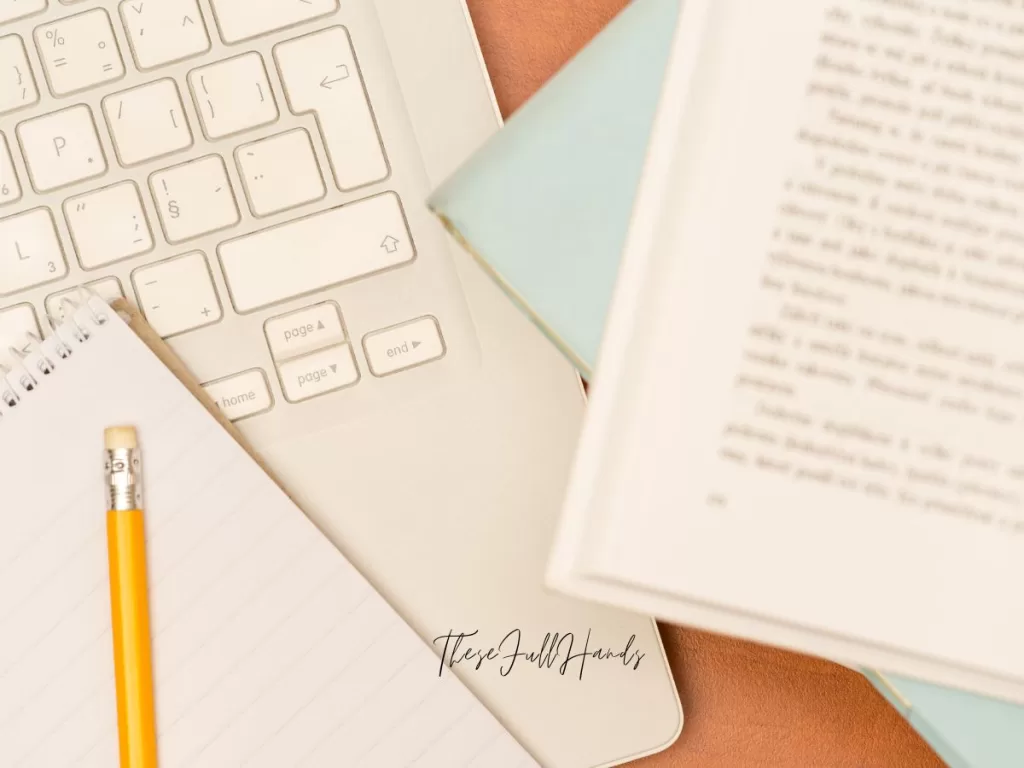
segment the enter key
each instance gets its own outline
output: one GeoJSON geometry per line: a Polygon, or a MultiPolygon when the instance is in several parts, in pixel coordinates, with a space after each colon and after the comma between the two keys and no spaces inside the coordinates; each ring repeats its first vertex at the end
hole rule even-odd
{"type": "Polygon", "coordinates": [[[432,317],[424,317],[400,325],[369,334],[363,339],[363,346],[370,369],[374,376],[382,377],[442,358],[447,352],[437,320],[432,317]]]}
{"type": "Polygon", "coordinates": [[[347,30],[342,27],[333,27],[276,45],[274,52],[290,108],[296,114],[315,112],[339,190],[346,191],[386,179],[391,171],[381,143],[376,122],[362,80],[347,30]]]}

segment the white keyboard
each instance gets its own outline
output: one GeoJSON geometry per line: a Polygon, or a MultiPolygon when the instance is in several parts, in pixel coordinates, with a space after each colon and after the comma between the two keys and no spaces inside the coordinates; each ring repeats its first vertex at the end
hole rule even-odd
{"type": "MultiPolygon", "coordinates": [[[[138,305],[156,331],[173,344],[231,419],[254,421],[334,395],[351,399],[350,413],[387,400],[391,389],[413,390],[448,366],[470,331],[454,272],[444,256],[414,233],[429,216],[419,203],[426,191],[419,167],[393,167],[387,143],[407,158],[414,144],[386,63],[370,0],[267,0],[0,0],[0,364],[10,364],[26,332],[45,332],[83,285],[109,299],[125,296],[138,305]],[[410,385],[391,384],[405,375],[410,385]]],[[[307,424],[325,415],[314,407],[307,424]]]]}

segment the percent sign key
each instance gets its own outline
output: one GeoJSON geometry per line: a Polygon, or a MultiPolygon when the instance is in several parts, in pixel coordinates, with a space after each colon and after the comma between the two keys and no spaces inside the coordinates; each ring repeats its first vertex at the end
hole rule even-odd
{"type": "Polygon", "coordinates": [[[94,9],[61,20],[48,27],[42,28],[42,34],[37,39],[54,95],[61,96],[93,86],[100,83],[120,78],[125,72],[109,17],[104,9],[94,9]]]}

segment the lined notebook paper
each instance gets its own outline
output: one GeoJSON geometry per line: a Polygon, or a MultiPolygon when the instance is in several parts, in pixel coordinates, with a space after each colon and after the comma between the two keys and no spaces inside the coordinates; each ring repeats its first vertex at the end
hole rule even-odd
{"type": "Polygon", "coordinates": [[[452,674],[439,675],[436,656],[107,305],[93,299],[0,383],[5,402],[0,402],[0,766],[116,766],[117,735],[106,552],[102,439],[105,426],[135,424],[143,449],[160,767],[313,766],[526,768],[537,764],[452,674]],[[63,360],[60,338],[72,354],[63,360]]]}

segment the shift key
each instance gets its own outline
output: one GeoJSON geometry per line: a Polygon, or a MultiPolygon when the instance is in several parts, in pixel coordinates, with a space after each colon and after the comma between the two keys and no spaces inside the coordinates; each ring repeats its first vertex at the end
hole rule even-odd
{"type": "Polygon", "coordinates": [[[222,243],[218,249],[233,305],[240,314],[248,312],[411,262],[416,254],[399,199],[395,193],[387,192],[222,243]]]}
{"type": "Polygon", "coordinates": [[[351,386],[359,381],[360,376],[353,357],[350,345],[342,344],[280,365],[278,369],[285,398],[293,404],[336,390],[351,386]]]}

